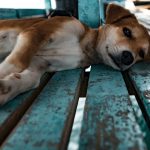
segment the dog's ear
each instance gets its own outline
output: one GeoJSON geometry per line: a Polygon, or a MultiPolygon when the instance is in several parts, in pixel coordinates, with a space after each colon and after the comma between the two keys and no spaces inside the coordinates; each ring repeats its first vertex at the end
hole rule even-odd
{"type": "Polygon", "coordinates": [[[129,17],[133,17],[135,19],[137,18],[131,13],[130,12],[130,11],[118,5],[114,4],[109,4],[106,11],[106,24],[112,24],[117,22],[118,21],[119,21],[124,18],[129,17]]]}

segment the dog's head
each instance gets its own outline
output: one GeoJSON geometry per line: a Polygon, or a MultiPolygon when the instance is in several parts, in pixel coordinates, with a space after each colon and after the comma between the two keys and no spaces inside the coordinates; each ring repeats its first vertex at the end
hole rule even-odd
{"type": "Polygon", "coordinates": [[[99,28],[99,34],[97,42],[97,47],[96,49],[103,62],[104,63],[116,69],[121,70],[125,70],[131,66],[136,62],[145,58],[148,54],[149,49],[150,45],[150,37],[145,27],[138,23],[138,22],[135,16],[132,14],[126,9],[120,6],[114,4],[110,4],[107,9],[106,14],[106,23],[103,27],[99,28]]]}

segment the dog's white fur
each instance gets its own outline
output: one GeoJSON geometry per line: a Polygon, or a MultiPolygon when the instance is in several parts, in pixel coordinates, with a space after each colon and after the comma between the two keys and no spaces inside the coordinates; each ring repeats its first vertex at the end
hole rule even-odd
{"type": "Polygon", "coordinates": [[[142,49],[146,56],[148,54],[149,42],[149,36],[145,28],[139,24],[134,16],[128,11],[121,7],[111,4],[108,9],[106,20],[106,25],[95,30],[90,28],[83,24],[75,18],[63,17],[56,17],[48,19],[26,20],[19,21],[15,20],[3,21],[0,22],[0,58],[7,56],[5,60],[0,64],[0,104],[4,104],[9,100],[13,98],[20,93],[21,93],[36,87],[39,85],[40,79],[44,72],[49,71],[49,72],[58,71],[76,68],[81,67],[85,67],[91,64],[104,63],[111,66],[116,69],[120,70],[124,70],[128,68],[132,65],[137,61],[142,59],[139,55],[139,50],[142,49]],[[128,65],[119,64],[120,66],[116,65],[112,59],[109,54],[116,56],[120,56],[124,50],[128,50],[132,55],[134,59],[132,63],[128,65]],[[123,36],[122,29],[124,26],[130,28],[132,31],[134,39],[130,40],[123,36]],[[121,11],[120,16],[111,16],[114,9],[121,11]],[[14,23],[18,24],[15,27],[14,23]]]}
{"type": "Polygon", "coordinates": [[[42,56],[43,58],[44,59],[51,64],[48,69],[48,71],[58,71],[76,68],[78,67],[80,62],[84,57],[84,55],[81,48],[78,37],[82,35],[84,33],[84,29],[76,20],[74,21],[68,22],[62,25],[61,30],[55,32],[55,34],[53,37],[54,41],[49,43],[44,46],[44,49],[38,51],[36,55],[37,56],[42,56]],[[51,50],[51,51],[48,50],[52,49],[51,50]],[[80,28],[78,27],[81,26],[80,28]]]}

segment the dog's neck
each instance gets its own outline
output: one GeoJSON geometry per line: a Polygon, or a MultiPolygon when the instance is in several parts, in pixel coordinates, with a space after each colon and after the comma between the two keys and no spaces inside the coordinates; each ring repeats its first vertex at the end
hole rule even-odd
{"type": "Polygon", "coordinates": [[[93,29],[86,27],[85,28],[85,34],[81,37],[80,42],[80,44],[82,48],[83,52],[85,56],[84,60],[81,63],[81,65],[85,67],[86,66],[88,66],[92,64],[98,64],[102,62],[102,61],[98,56],[98,52],[97,54],[96,48],[97,40],[99,32],[98,29],[93,29]]]}

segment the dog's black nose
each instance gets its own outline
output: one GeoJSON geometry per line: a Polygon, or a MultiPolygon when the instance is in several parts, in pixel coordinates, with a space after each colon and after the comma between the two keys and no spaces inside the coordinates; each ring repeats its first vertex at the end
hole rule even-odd
{"type": "Polygon", "coordinates": [[[134,59],[132,53],[128,51],[123,51],[121,57],[121,63],[125,65],[131,65],[133,63],[134,59]]]}

